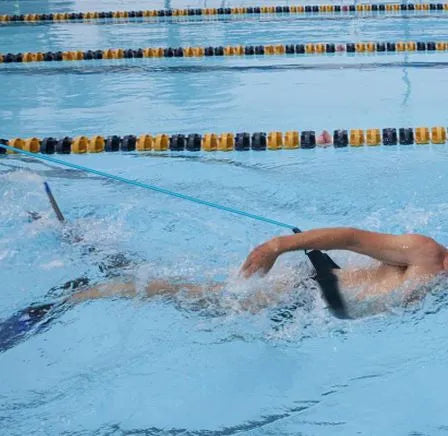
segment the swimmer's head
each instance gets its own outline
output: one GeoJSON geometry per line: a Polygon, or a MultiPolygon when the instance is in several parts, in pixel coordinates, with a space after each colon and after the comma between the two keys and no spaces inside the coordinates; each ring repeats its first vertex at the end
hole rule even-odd
{"type": "Polygon", "coordinates": [[[443,262],[443,266],[444,270],[448,271],[448,249],[446,249],[445,252],[445,256],[443,262]]]}

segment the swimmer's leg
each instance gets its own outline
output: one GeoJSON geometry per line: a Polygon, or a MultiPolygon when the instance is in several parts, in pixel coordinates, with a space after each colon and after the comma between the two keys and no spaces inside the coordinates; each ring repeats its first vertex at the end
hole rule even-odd
{"type": "Polygon", "coordinates": [[[133,281],[113,281],[85,289],[72,295],[69,299],[70,302],[75,303],[102,298],[115,297],[133,298],[142,295],[149,297],[160,295],[173,295],[182,291],[192,296],[204,295],[211,291],[215,292],[221,290],[225,284],[215,282],[206,284],[196,284],[184,281],[179,280],[155,280],[151,281],[147,284],[142,292],[139,291],[133,281]]]}
{"type": "MultiPolygon", "coordinates": [[[[73,303],[79,303],[85,301],[104,298],[116,297],[131,298],[141,296],[151,297],[156,296],[168,296],[177,294],[181,292],[188,297],[205,297],[211,293],[215,293],[224,289],[226,284],[222,282],[194,283],[181,277],[175,277],[171,279],[156,279],[148,282],[143,289],[139,288],[133,280],[123,281],[111,281],[87,288],[87,287],[72,295],[67,301],[73,303]]],[[[242,307],[250,311],[257,311],[274,304],[287,292],[291,289],[291,285],[290,280],[279,280],[269,283],[263,282],[257,289],[253,289],[251,295],[241,300],[242,307]]]]}
{"type": "MultiPolygon", "coordinates": [[[[71,296],[67,301],[73,304],[81,303],[87,301],[106,298],[128,298],[143,297],[166,296],[174,296],[180,293],[187,298],[208,300],[209,297],[215,296],[227,286],[232,286],[232,284],[216,282],[200,283],[201,284],[191,282],[179,277],[175,277],[171,279],[159,279],[148,282],[145,286],[141,288],[132,280],[111,281],[83,289],[71,296]]],[[[241,310],[256,313],[262,310],[276,305],[284,299],[285,294],[291,291],[291,280],[285,279],[268,282],[263,281],[257,284],[257,288],[252,288],[250,294],[237,299],[241,310]]]]}
{"type": "MultiPolygon", "coordinates": [[[[33,304],[28,307],[17,312],[10,317],[4,320],[0,320],[0,353],[6,351],[24,340],[30,335],[41,332],[48,328],[58,317],[75,304],[83,301],[116,296],[123,297],[133,297],[137,296],[137,290],[135,284],[131,282],[122,282],[114,281],[87,288],[88,280],[83,277],[74,281],[68,282],[60,288],[65,289],[79,289],[75,294],[61,301],[42,304],[33,304]]],[[[185,290],[192,294],[205,293],[207,289],[214,288],[218,288],[216,284],[211,285],[208,287],[204,285],[200,286],[189,283],[173,282],[162,280],[156,280],[149,283],[145,289],[147,296],[173,294],[181,290],[185,290]]]]}

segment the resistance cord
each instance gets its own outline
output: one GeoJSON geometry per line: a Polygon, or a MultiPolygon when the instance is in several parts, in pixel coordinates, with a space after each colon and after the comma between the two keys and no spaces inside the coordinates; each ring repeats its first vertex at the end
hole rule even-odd
{"type": "MultiPolygon", "coordinates": [[[[295,233],[301,233],[301,230],[295,226],[265,217],[240,210],[173,191],[153,185],[140,182],[94,169],[41,154],[37,154],[0,143],[1,148],[36,159],[45,161],[93,174],[130,185],[139,187],[206,206],[277,226],[287,228],[295,233]]],[[[326,300],[335,316],[342,318],[347,318],[346,311],[340,293],[337,282],[337,278],[331,270],[340,268],[328,255],[318,250],[314,250],[310,251],[304,250],[314,267],[316,271],[315,279],[319,284],[326,300]]],[[[60,215],[56,212],[60,221],[62,214],[59,210],[60,215]]],[[[53,207],[52,197],[50,192],[50,201],[53,207]]],[[[47,195],[49,189],[46,187],[47,195]]]]}

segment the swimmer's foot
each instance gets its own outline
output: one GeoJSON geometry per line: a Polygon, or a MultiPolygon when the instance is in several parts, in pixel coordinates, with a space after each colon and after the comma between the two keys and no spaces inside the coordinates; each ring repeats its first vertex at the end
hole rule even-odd
{"type": "Polygon", "coordinates": [[[48,304],[32,305],[16,313],[9,318],[0,322],[0,352],[3,352],[14,346],[25,339],[28,335],[38,333],[46,329],[52,321],[58,317],[63,312],[65,308],[64,304],[58,303],[46,303],[48,304]]]}

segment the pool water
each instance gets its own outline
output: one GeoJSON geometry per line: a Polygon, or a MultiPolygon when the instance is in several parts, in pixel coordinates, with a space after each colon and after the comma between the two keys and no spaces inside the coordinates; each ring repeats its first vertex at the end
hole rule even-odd
{"type": "MultiPolygon", "coordinates": [[[[0,158],[0,283],[0,320],[36,302],[45,303],[70,294],[71,289],[59,289],[64,282],[86,276],[93,284],[115,277],[132,277],[140,288],[148,279],[182,277],[195,282],[225,281],[225,290],[206,301],[191,300],[182,293],[174,298],[105,299],[82,303],[59,314],[52,324],[0,353],[0,434],[84,435],[258,435],[445,434],[448,428],[446,409],[447,388],[446,281],[443,276],[423,302],[406,309],[391,304],[387,313],[348,321],[334,319],[317,293],[303,296],[303,304],[288,321],[276,323],[277,306],[248,311],[244,303],[260,285],[260,278],[241,283],[236,274],[250,249],[274,235],[288,234],[284,229],[144,190],[16,155],[0,158]],[[56,220],[43,189],[43,182],[48,180],[68,222],[63,226],[56,220]],[[104,266],[118,254],[129,260],[127,266],[111,271],[104,266]]],[[[448,124],[443,109],[447,97],[445,53],[348,56],[132,60],[0,66],[0,137],[217,132],[428,126],[448,124]]],[[[435,145],[216,153],[127,153],[61,156],[64,160],[247,211],[307,229],[322,226],[357,226],[383,232],[422,232],[448,245],[446,188],[448,149],[446,145],[435,145]]],[[[216,45],[369,40],[442,40],[447,37],[443,18],[356,18],[340,20],[278,17],[262,19],[139,23],[0,26],[0,52],[152,46],[216,45]]],[[[308,275],[311,269],[301,252],[282,256],[267,280],[267,287],[281,277],[291,289],[283,304],[294,297],[296,277],[308,275]]],[[[96,10],[95,2],[1,2],[1,13],[96,10]]],[[[334,259],[342,265],[365,264],[366,258],[338,251],[334,259]]],[[[101,10],[130,9],[127,3],[106,0],[101,10]]],[[[204,2],[178,3],[171,7],[205,7],[204,2]]],[[[134,2],[131,9],[149,7],[143,2],[134,2]]],[[[164,7],[160,1],[150,7],[164,7]]]]}

